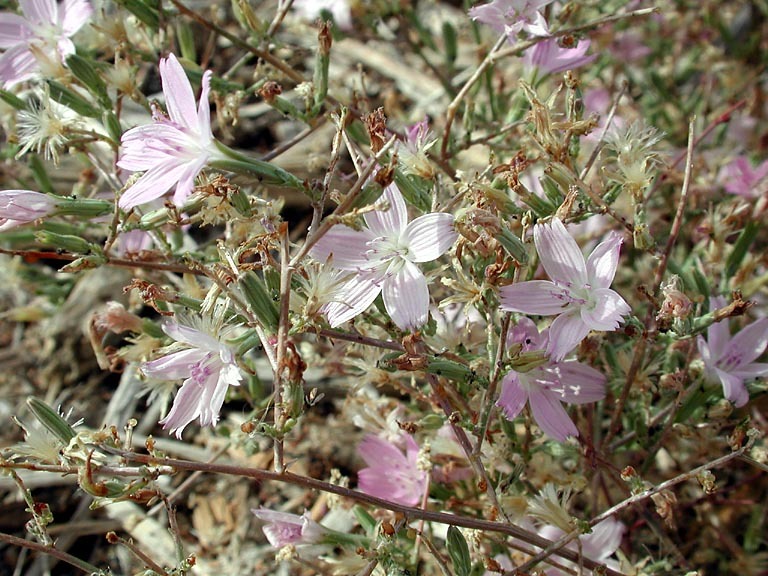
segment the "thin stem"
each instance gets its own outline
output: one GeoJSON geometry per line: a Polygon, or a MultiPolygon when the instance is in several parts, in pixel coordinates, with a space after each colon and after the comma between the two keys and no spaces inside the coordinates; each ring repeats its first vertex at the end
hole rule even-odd
{"type": "MultiPolygon", "coordinates": [[[[285,381],[287,339],[290,326],[290,300],[291,292],[290,287],[292,274],[294,269],[289,262],[289,250],[288,227],[286,223],[282,228],[280,247],[280,305],[277,341],[277,370],[275,374],[275,406],[274,415],[275,429],[281,434],[288,418],[284,408],[284,403],[288,397],[287,387],[291,384],[285,381]]],[[[284,471],[283,437],[275,437],[274,442],[274,464],[276,472],[280,473],[284,471]]]]}
{"type": "MultiPolygon", "coordinates": [[[[677,476],[654,487],[629,497],[590,520],[589,526],[592,527],[629,507],[644,501],[655,495],[683,482],[696,477],[703,472],[724,465],[734,459],[740,458],[753,445],[750,440],[736,451],[677,476]]],[[[581,530],[577,529],[567,534],[547,548],[513,571],[511,574],[526,574],[537,564],[549,556],[555,553],[575,539],[581,534],[581,530]]],[[[583,566],[590,568],[585,557],[583,566]]]]}
{"type": "Polygon", "coordinates": [[[93,565],[72,555],[55,548],[0,532],[0,541],[5,542],[11,545],[20,547],[43,553],[69,564],[87,574],[93,575],[104,574],[104,571],[93,565]]]}
{"type": "Polygon", "coordinates": [[[492,410],[502,366],[503,357],[506,346],[507,335],[511,319],[511,314],[506,312],[502,321],[500,337],[493,365],[493,369],[488,388],[485,392],[484,400],[482,404],[484,406],[480,422],[481,433],[479,435],[474,450],[474,456],[480,456],[482,445],[488,430],[492,410]]]}
{"type": "Polygon", "coordinates": [[[392,341],[387,341],[364,336],[360,334],[343,332],[337,330],[327,329],[320,329],[316,334],[332,339],[343,340],[362,345],[375,347],[400,352],[405,352],[402,344],[392,341]]]}
{"type": "Polygon", "coordinates": [[[689,122],[688,143],[686,155],[686,161],[684,177],[681,193],[671,230],[664,252],[662,255],[654,277],[654,293],[658,292],[661,283],[668,264],[669,257],[680,232],[684,215],[684,211],[689,192],[692,169],[693,164],[692,159],[694,144],[695,116],[692,116],[689,122]]]}
{"type": "MultiPolygon", "coordinates": [[[[351,489],[309,477],[297,475],[287,471],[280,473],[258,469],[232,465],[204,463],[168,458],[157,458],[116,449],[108,446],[101,446],[102,450],[129,460],[146,464],[170,466],[178,470],[202,471],[210,473],[244,477],[262,481],[276,481],[318,491],[331,493],[380,508],[403,514],[409,521],[421,519],[432,522],[504,534],[540,548],[548,547],[552,542],[532,532],[510,523],[504,523],[439,512],[434,512],[393,502],[351,489]]],[[[572,562],[578,562],[578,553],[565,549],[553,553],[572,562]]],[[[584,559],[584,566],[592,570],[602,566],[599,562],[584,559]]],[[[607,568],[605,574],[612,576],[622,576],[622,574],[607,568]]]]}

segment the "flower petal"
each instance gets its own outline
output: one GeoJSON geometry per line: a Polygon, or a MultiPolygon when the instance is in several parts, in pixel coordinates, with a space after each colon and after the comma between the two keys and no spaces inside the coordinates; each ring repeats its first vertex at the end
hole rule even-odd
{"type": "Polygon", "coordinates": [[[59,19],[62,30],[66,36],[73,36],[90,18],[93,12],[93,8],[88,0],[63,0],[59,7],[59,19]]]}
{"type": "Polygon", "coordinates": [[[559,314],[568,308],[570,300],[567,296],[567,291],[550,281],[535,280],[502,286],[499,290],[501,306],[501,310],[540,315],[550,315],[559,314]]]}
{"type": "Polygon", "coordinates": [[[148,171],[143,175],[131,186],[122,194],[119,200],[119,206],[124,210],[128,210],[136,206],[149,202],[162,196],[175,184],[176,184],[187,168],[187,163],[173,165],[169,163],[154,168],[148,171]]]}
{"type": "Polygon", "coordinates": [[[571,404],[582,404],[596,402],[602,400],[606,394],[606,378],[603,374],[587,365],[574,361],[566,361],[548,366],[544,371],[551,373],[554,377],[554,381],[558,382],[557,389],[562,401],[571,404]]]}
{"type": "Polygon", "coordinates": [[[366,256],[369,242],[373,236],[366,230],[358,231],[341,224],[336,224],[310,249],[310,255],[319,262],[326,263],[331,257],[330,266],[344,270],[368,270],[373,266],[366,256]]]}
{"type": "Polygon", "coordinates": [[[365,311],[373,302],[381,291],[381,285],[383,280],[379,274],[360,274],[345,283],[334,301],[322,306],[321,311],[326,317],[330,325],[335,328],[365,311]]]}
{"type": "Polygon", "coordinates": [[[538,425],[546,435],[561,442],[565,441],[570,436],[576,437],[580,434],[555,394],[550,391],[537,388],[532,388],[529,393],[529,402],[534,419],[538,425]]]}
{"type": "Polygon", "coordinates": [[[576,242],[559,219],[555,218],[544,224],[537,224],[534,228],[534,242],[542,264],[550,278],[554,281],[568,287],[575,286],[580,288],[586,284],[588,280],[586,265],[583,254],[576,242]]]}
{"type": "Polygon", "coordinates": [[[714,371],[722,384],[724,397],[734,404],[737,408],[746,404],[749,399],[749,395],[745,385],[743,379],[735,375],[726,372],[716,367],[714,371]]]}
{"type": "Polygon", "coordinates": [[[573,312],[559,315],[553,322],[549,329],[549,342],[547,348],[547,352],[554,362],[560,361],[589,333],[590,328],[582,319],[577,310],[573,312]]]}
{"type": "Polygon", "coordinates": [[[209,95],[212,72],[207,69],[203,74],[201,84],[201,92],[198,107],[198,120],[197,131],[202,138],[201,144],[206,144],[213,138],[211,128],[209,95]]]}
{"type": "Polygon", "coordinates": [[[56,24],[58,20],[58,8],[56,0],[19,0],[20,7],[24,15],[28,20],[37,24],[45,24],[49,25],[56,24]]]}
{"type": "Polygon", "coordinates": [[[168,113],[171,119],[178,124],[196,132],[198,124],[198,116],[195,107],[195,100],[191,85],[184,70],[172,52],[168,57],[160,60],[160,72],[168,113]]]}
{"type": "Polygon", "coordinates": [[[603,561],[614,553],[620,546],[626,528],[623,523],[612,517],[610,517],[593,526],[591,533],[580,537],[581,542],[584,555],[592,560],[603,561]]]}
{"type": "Polygon", "coordinates": [[[186,426],[200,415],[200,397],[201,385],[192,378],[188,378],[179,390],[174,400],[172,408],[166,417],[159,422],[164,429],[168,429],[175,434],[177,438],[181,439],[183,430],[186,426]]]}
{"type": "Polygon", "coordinates": [[[32,30],[28,22],[19,15],[10,13],[0,13],[0,48],[7,49],[24,43],[27,38],[32,35],[32,30]]]}
{"type": "Polygon", "coordinates": [[[414,262],[428,262],[436,259],[446,252],[454,243],[458,235],[454,228],[454,218],[451,214],[439,213],[431,213],[416,218],[406,226],[402,238],[403,242],[408,248],[408,259],[414,262]]]}
{"type": "Polygon", "coordinates": [[[186,163],[184,172],[179,176],[179,180],[176,186],[173,198],[173,203],[177,206],[182,206],[194,190],[194,182],[196,178],[207,163],[207,155],[204,155],[191,162],[186,163]]]}
{"type": "MultiPolygon", "coordinates": [[[[722,320],[712,324],[708,327],[707,334],[707,343],[709,347],[710,356],[712,363],[716,363],[722,357],[731,338],[729,328],[729,324],[727,320],[722,320]]],[[[727,305],[726,299],[721,296],[710,296],[710,312],[714,311],[727,305]]]]}
{"type": "Polygon", "coordinates": [[[383,284],[383,298],[386,309],[390,317],[401,330],[415,330],[422,326],[428,320],[429,298],[429,293],[426,279],[420,270],[412,263],[406,260],[398,272],[385,278],[383,284]]]}
{"type": "Polygon", "coordinates": [[[25,44],[20,44],[7,49],[0,57],[0,78],[6,90],[34,76],[39,67],[36,59],[32,53],[25,44]]]}
{"type": "Polygon", "coordinates": [[[612,231],[607,238],[594,249],[587,260],[587,272],[589,284],[594,288],[609,288],[614,278],[618,265],[621,246],[623,242],[622,236],[618,232],[612,231]]]}
{"type": "Polygon", "coordinates": [[[757,378],[768,375],[768,363],[763,363],[753,362],[731,371],[733,375],[746,380],[757,378]]]}
{"type": "Polygon", "coordinates": [[[206,356],[207,352],[197,348],[193,348],[169,354],[148,362],[141,364],[141,371],[148,377],[159,379],[170,380],[189,377],[193,366],[200,361],[206,356]]]}
{"type": "Polygon", "coordinates": [[[377,204],[388,203],[388,209],[369,212],[364,215],[365,222],[375,237],[388,237],[394,235],[396,238],[405,227],[408,221],[406,205],[401,193],[396,185],[393,183],[386,187],[382,195],[377,204]]]}
{"type": "Polygon", "coordinates": [[[504,377],[502,381],[502,389],[498,399],[496,405],[502,409],[506,418],[510,420],[514,419],[519,415],[528,399],[528,392],[520,383],[518,374],[513,371],[509,371],[504,377]]]}
{"type": "Polygon", "coordinates": [[[732,355],[738,355],[739,361],[737,367],[748,364],[757,359],[765,350],[768,345],[768,318],[762,318],[745,327],[732,338],[726,347],[724,355],[724,359],[732,355]]]}
{"type": "Polygon", "coordinates": [[[590,329],[601,331],[612,331],[619,327],[624,317],[630,313],[631,309],[624,299],[616,292],[608,288],[599,288],[592,291],[591,299],[595,302],[595,306],[581,306],[580,311],[582,320],[588,325],[590,329]]]}
{"type": "Polygon", "coordinates": [[[218,354],[221,344],[212,336],[194,328],[180,324],[173,320],[165,320],[161,326],[163,332],[171,338],[177,341],[199,349],[218,354]]]}

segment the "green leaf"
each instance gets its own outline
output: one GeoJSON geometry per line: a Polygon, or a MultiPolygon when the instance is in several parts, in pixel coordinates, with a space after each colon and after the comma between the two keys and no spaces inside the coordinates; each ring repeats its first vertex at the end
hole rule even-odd
{"type": "Polygon", "coordinates": [[[108,94],[106,84],[95,68],[92,62],[76,54],[72,54],[66,59],[67,67],[71,70],[74,75],[88,90],[92,94],[96,97],[101,105],[106,109],[112,109],[112,102],[108,94]]]}
{"type": "Polygon", "coordinates": [[[14,94],[5,90],[0,89],[0,98],[9,105],[18,110],[27,110],[27,105],[24,101],[19,98],[14,94]]]}
{"type": "Polygon", "coordinates": [[[456,526],[449,526],[447,533],[447,549],[452,561],[456,576],[469,576],[471,569],[471,562],[468,545],[461,531],[456,526]]]}
{"type": "Polygon", "coordinates": [[[116,0],[116,3],[123,7],[134,15],[142,22],[154,30],[159,29],[160,17],[159,6],[157,2],[149,2],[142,0],[116,0]]]}
{"type": "Polygon", "coordinates": [[[745,256],[749,248],[755,239],[760,227],[756,222],[750,221],[742,231],[734,246],[732,251],[727,260],[725,274],[726,278],[730,278],[735,275],[745,256]]]}
{"type": "Polygon", "coordinates": [[[30,410],[37,420],[57,438],[66,446],[76,435],[75,431],[67,421],[53,409],[44,402],[34,397],[27,398],[27,404],[30,410]]]}
{"type": "Polygon", "coordinates": [[[84,98],[61,84],[53,80],[47,80],[51,98],[57,102],[69,108],[80,115],[98,119],[101,115],[100,111],[84,98]]]}

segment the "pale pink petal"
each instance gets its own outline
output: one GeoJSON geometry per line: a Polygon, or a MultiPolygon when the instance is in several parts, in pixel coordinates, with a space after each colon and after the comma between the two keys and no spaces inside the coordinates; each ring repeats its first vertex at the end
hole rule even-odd
{"type": "Polygon", "coordinates": [[[508,331],[507,340],[507,346],[515,344],[520,344],[524,352],[541,349],[544,345],[545,338],[540,334],[538,329],[533,321],[525,316],[518,319],[517,324],[508,331]]]}
{"type": "Polygon", "coordinates": [[[142,171],[149,170],[157,166],[161,167],[171,163],[185,162],[204,157],[207,159],[208,153],[198,147],[198,143],[187,133],[172,123],[155,123],[132,128],[124,133],[121,139],[122,148],[120,158],[117,164],[121,168],[132,171],[142,171]]]}
{"type": "MultiPolygon", "coordinates": [[[[727,320],[721,321],[711,324],[708,329],[707,341],[712,361],[715,362],[723,355],[730,339],[730,335],[729,324],[727,320]]],[[[727,305],[726,299],[721,296],[712,296],[710,299],[710,311],[714,311],[727,305]]]]}
{"type": "Polygon", "coordinates": [[[734,404],[737,408],[746,404],[749,399],[749,395],[745,385],[743,379],[715,367],[714,372],[721,381],[723,388],[724,397],[734,404]]]}
{"type": "Polygon", "coordinates": [[[142,363],[141,368],[142,372],[148,377],[160,379],[170,380],[188,377],[192,366],[205,358],[208,352],[194,348],[169,354],[148,362],[142,363]]]}
{"type": "Polygon", "coordinates": [[[567,291],[550,281],[534,280],[535,281],[522,282],[504,286],[499,289],[501,306],[502,310],[539,315],[549,315],[560,314],[568,307],[570,300],[567,291]]]}
{"type": "Polygon", "coordinates": [[[375,467],[394,467],[403,461],[405,457],[401,451],[391,443],[373,434],[367,434],[358,446],[357,451],[360,456],[368,466],[375,467]]]}
{"type": "Polygon", "coordinates": [[[208,425],[213,426],[218,422],[219,414],[226,396],[226,393],[229,387],[229,382],[223,377],[222,370],[217,373],[213,373],[205,383],[202,392],[200,399],[200,423],[203,427],[208,425]]]}
{"type": "Polygon", "coordinates": [[[602,561],[614,554],[620,545],[626,528],[622,522],[610,517],[592,527],[592,532],[580,537],[583,552],[585,556],[593,560],[602,561]]]}
{"type": "Polygon", "coordinates": [[[623,239],[619,233],[614,231],[609,234],[608,238],[599,244],[590,255],[587,261],[587,273],[590,285],[594,288],[609,288],[614,278],[618,265],[621,246],[623,239]]]}
{"type": "Polygon", "coordinates": [[[566,440],[569,436],[577,437],[579,434],[577,429],[560,402],[552,392],[535,388],[530,390],[529,395],[529,402],[534,419],[538,425],[547,436],[562,442],[566,440]]]}
{"type": "Polygon", "coordinates": [[[173,198],[173,201],[176,206],[181,206],[193,192],[194,188],[194,180],[207,163],[207,156],[204,155],[193,161],[187,164],[184,171],[180,174],[173,198]]]}
{"type": "Polygon", "coordinates": [[[534,228],[534,242],[542,264],[547,273],[552,280],[565,286],[584,286],[588,281],[587,272],[584,257],[576,242],[559,219],[555,218],[544,224],[537,224],[534,228]]]}
{"type": "Polygon", "coordinates": [[[167,320],[162,323],[161,327],[164,333],[174,340],[191,346],[209,351],[218,353],[220,347],[220,343],[210,335],[194,328],[180,324],[172,320],[167,320]]]}
{"type": "Polygon", "coordinates": [[[168,113],[173,121],[193,131],[197,131],[198,117],[195,107],[195,100],[191,85],[184,70],[172,52],[168,57],[160,60],[160,72],[168,113]]]}
{"type": "Polygon", "coordinates": [[[321,311],[326,317],[331,327],[336,327],[367,310],[381,291],[382,277],[376,274],[359,274],[345,283],[335,301],[327,304],[322,307],[321,311]]]}
{"type": "Polygon", "coordinates": [[[93,8],[88,0],[63,0],[59,7],[59,18],[63,32],[67,36],[73,36],[90,18],[93,12],[93,8]]]}
{"type": "Polygon", "coordinates": [[[735,368],[739,368],[757,359],[765,350],[768,345],[768,318],[762,318],[750,324],[737,333],[730,341],[725,350],[723,355],[720,359],[720,364],[724,367],[727,365],[735,368]]]}
{"type": "Polygon", "coordinates": [[[510,371],[504,377],[502,381],[502,389],[498,399],[496,405],[502,409],[506,418],[512,420],[519,415],[528,399],[528,392],[520,384],[518,376],[514,371],[510,371]]]}
{"type": "Polygon", "coordinates": [[[10,13],[0,13],[0,48],[5,49],[24,43],[26,38],[32,35],[32,31],[28,22],[19,15],[10,13]]]}
{"type": "Polygon", "coordinates": [[[61,36],[56,43],[57,51],[62,62],[65,62],[68,57],[76,52],[76,48],[73,42],[69,38],[61,36]]]}
{"type": "Polygon", "coordinates": [[[606,377],[598,371],[584,364],[574,361],[566,361],[547,367],[546,371],[552,373],[560,384],[552,388],[557,391],[563,401],[572,404],[582,404],[596,402],[602,400],[606,394],[606,377]]]}
{"type": "Polygon", "coordinates": [[[326,263],[331,258],[330,265],[334,268],[353,271],[370,269],[372,265],[366,256],[367,245],[372,238],[371,233],[366,230],[358,231],[344,225],[339,224],[332,227],[310,250],[310,255],[319,262],[326,263]]]}
{"type": "Polygon", "coordinates": [[[608,288],[592,289],[592,298],[595,303],[594,307],[584,306],[580,308],[582,321],[591,329],[601,331],[612,331],[619,327],[622,321],[623,317],[629,314],[631,310],[629,306],[619,294],[608,288]]]}
{"type": "Polygon", "coordinates": [[[702,360],[708,368],[712,369],[711,368],[714,363],[711,353],[710,348],[707,342],[702,336],[697,336],[697,346],[702,360]]]}
{"type": "Polygon", "coordinates": [[[377,204],[381,204],[385,203],[389,206],[387,210],[380,210],[369,212],[364,215],[365,222],[375,237],[388,237],[394,234],[396,238],[405,227],[408,221],[407,210],[403,197],[396,185],[393,183],[386,187],[377,204]]]}
{"type": "Polygon", "coordinates": [[[429,298],[429,293],[426,279],[421,271],[412,263],[406,260],[398,272],[384,279],[382,292],[385,307],[390,317],[401,330],[415,330],[422,326],[428,320],[429,298]]]}
{"type": "Polygon", "coordinates": [[[408,248],[407,258],[413,262],[428,262],[436,259],[446,252],[454,243],[458,235],[454,228],[454,218],[451,214],[439,213],[431,213],[416,218],[407,225],[402,236],[402,241],[408,248]]]}
{"type": "Polygon", "coordinates": [[[547,347],[547,352],[553,361],[560,361],[589,333],[590,327],[585,324],[577,310],[573,312],[559,315],[550,326],[549,333],[550,340],[547,347]]]}
{"type": "Polygon", "coordinates": [[[182,163],[174,165],[170,163],[156,167],[148,171],[143,175],[129,188],[122,194],[119,200],[119,206],[124,210],[128,210],[136,206],[156,199],[162,197],[173,186],[177,183],[181,175],[185,172],[187,165],[182,163]]]}
{"type": "Polygon", "coordinates": [[[211,70],[206,70],[203,75],[201,83],[201,92],[198,107],[198,131],[203,138],[212,139],[213,137],[211,129],[210,112],[210,104],[208,100],[210,88],[210,82],[212,75],[211,70]]]}
{"type": "Polygon", "coordinates": [[[763,363],[753,362],[730,371],[734,376],[748,380],[768,375],[768,363],[763,363]]]}
{"type": "Polygon", "coordinates": [[[58,21],[58,8],[56,0],[19,0],[20,8],[27,19],[37,24],[56,24],[58,21]]]}
{"type": "Polygon", "coordinates": [[[33,77],[38,69],[38,64],[36,59],[25,44],[20,44],[7,49],[0,57],[0,80],[6,89],[13,87],[17,84],[33,77]]]}
{"type": "Polygon", "coordinates": [[[180,439],[186,426],[200,415],[200,406],[199,397],[201,393],[201,385],[192,378],[188,378],[183,384],[177,393],[170,411],[166,417],[159,422],[164,429],[168,429],[180,439]]]}

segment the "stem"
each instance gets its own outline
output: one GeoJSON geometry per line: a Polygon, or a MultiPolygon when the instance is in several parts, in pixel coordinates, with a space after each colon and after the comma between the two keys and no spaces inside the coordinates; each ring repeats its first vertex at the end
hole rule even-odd
{"type": "Polygon", "coordinates": [[[104,574],[102,570],[95,566],[87,562],[51,546],[48,546],[0,532],[0,541],[5,542],[11,545],[20,547],[43,553],[69,564],[87,574],[93,575],[104,574]]]}
{"type": "MultiPolygon", "coordinates": [[[[433,512],[393,502],[354,490],[312,478],[298,475],[286,471],[281,473],[258,469],[232,465],[204,463],[168,458],[157,458],[116,449],[108,446],[100,446],[104,451],[129,460],[146,464],[170,466],[178,470],[201,471],[250,478],[262,481],[276,481],[318,491],[331,493],[373,506],[403,514],[410,520],[421,519],[432,522],[504,534],[540,548],[548,547],[552,542],[514,524],[497,522],[439,512],[433,512]]],[[[572,562],[579,562],[578,553],[565,549],[553,553],[572,562]]],[[[598,562],[584,558],[584,567],[593,570],[603,565],[598,562]]],[[[612,576],[623,576],[614,570],[606,569],[605,574],[612,576]]]]}

